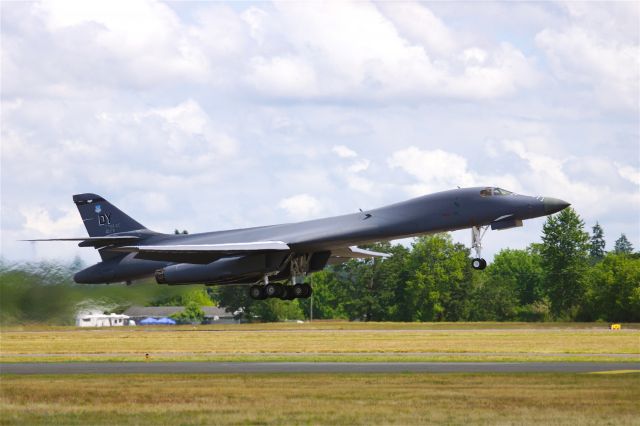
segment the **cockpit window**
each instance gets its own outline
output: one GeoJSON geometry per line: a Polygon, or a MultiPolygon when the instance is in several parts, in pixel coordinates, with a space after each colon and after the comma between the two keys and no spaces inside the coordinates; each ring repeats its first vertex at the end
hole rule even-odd
{"type": "Polygon", "coordinates": [[[480,195],[483,196],[492,196],[493,194],[493,188],[487,187],[489,188],[485,188],[480,191],[480,195]]]}
{"type": "Polygon", "coordinates": [[[500,188],[494,188],[494,195],[511,195],[514,193],[500,188]]]}
{"type": "Polygon", "coordinates": [[[514,193],[501,188],[493,187],[488,187],[481,190],[480,193],[481,196],[502,196],[511,195],[514,193]]]}

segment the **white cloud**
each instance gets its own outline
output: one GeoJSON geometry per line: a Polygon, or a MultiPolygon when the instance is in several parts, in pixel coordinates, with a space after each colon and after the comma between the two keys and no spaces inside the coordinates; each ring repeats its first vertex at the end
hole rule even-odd
{"type": "Polygon", "coordinates": [[[414,146],[394,152],[387,162],[391,168],[400,168],[417,179],[421,185],[411,187],[411,192],[418,195],[439,190],[451,189],[457,186],[464,187],[473,186],[476,180],[468,169],[467,161],[463,156],[441,150],[422,150],[414,146]]]}
{"type": "Polygon", "coordinates": [[[444,22],[425,6],[415,2],[382,2],[377,5],[383,12],[387,18],[391,19],[401,35],[412,42],[422,45],[430,52],[434,52],[440,54],[451,54],[457,46],[457,42],[454,35],[444,22]]]}
{"type": "Polygon", "coordinates": [[[318,215],[322,210],[321,203],[314,197],[308,194],[298,194],[281,200],[278,204],[280,208],[285,210],[289,216],[297,220],[307,219],[318,215]]]}
{"type": "Polygon", "coordinates": [[[163,3],[142,1],[130,2],[80,2],[55,1],[19,5],[2,9],[26,38],[16,38],[14,33],[3,33],[3,74],[8,73],[3,85],[4,93],[44,93],[65,98],[80,96],[87,91],[99,93],[107,88],[125,87],[149,90],[159,84],[185,79],[202,82],[211,79],[209,52],[188,26],[183,24],[170,7],[163,3]],[[25,41],[34,44],[28,47],[24,46],[25,41]]]}
{"type": "Polygon", "coordinates": [[[637,191],[629,192],[622,190],[614,190],[611,186],[611,178],[607,181],[603,181],[598,184],[587,183],[571,179],[565,171],[566,159],[552,157],[538,153],[526,148],[525,144],[519,141],[504,141],[503,146],[505,151],[513,153],[526,162],[526,168],[520,170],[517,176],[523,187],[530,191],[535,189],[538,195],[551,196],[564,199],[572,203],[575,208],[591,217],[605,214],[613,209],[621,211],[630,206],[636,210],[640,207],[640,195],[637,191]]]}
{"type": "Polygon", "coordinates": [[[354,2],[332,2],[317,8],[295,3],[277,3],[277,18],[279,26],[260,33],[260,40],[271,38],[277,40],[286,36],[287,43],[282,43],[278,53],[269,57],[259,56],[252,59],[250,80],[256,90],[269,96],[325,99],[351,97],[389,102],[397,98],[449,97],[473,99],[502,97],[535,83],[536,79],[531,62],[522,52],[506,42],[498,44],[489,52],[476,48],[434,59],[429,52],[436,46],[450,50],[456,47],[449,30],[430,10],[418,4],[384,6],[387,16],[370,3],[354,2]],[[416,17],[411,25],[406,21],[413,12],[427,21],[426,29],[419,32],[416,17]],[[469,61],[469,52],[475,53],[475,60],[469,61]],[[479,51],[483,56],[482,64],[477,60],[479,51]],[[403,29],[409,38],[403,38],[403,29]]]}
{"type": "Polygon", "coordinates": [[[638,43],[638,23],[640,19],[640,8],[637,3],[629,2],[626,19],[635,16],[635,23],[630,28],[635,27],[635,37],[631,37],[617,24],[625,21],[619,17],[614,18],[617,6],[605,7],[597,3],[582,4],[577,3],[567,3],[568,10],[573,20],[569,25],[564,25],[560,28],[547,28],[539,32],[535,38],[536,43],[544,52],[550,62],[556,78],[568,84],[578,84],[593,92],[595,96],[606,108],[626,108],[637,110],[640,99],[640,47],[638,43]]]}
{"type": "MultiPolygon", "coordinates": [[[[374,187],[374,182],[360,174],[368,170],[371,164],[370,160],[364,158],[360,159],[355,159],[359,155],[356,152],[344,145],[334,145],[331,151],[335,153],[342,159],[354,159],[348,166],[338,165],[336,168],[336,174],[338,175],[347,182],[348,187],[356,191],[371,194],[374,187]]],[[[338,132],[342,133],[344,129],[338,129],[338,132]]]]}
{"type": "Polygon", "coordinates": [[[267,58],[260,56],[252,59],[250,65],[248,80],[254,87],[257,91],[272,95],[284,97],[303,98],[316,95],[317,91],[317,84],[315,72],[313,66],[306,62],[304,58],[292,56],[282,56],[267,58]]]}
{"type": "Polygon", "coordinates": [[[351,149],[343,145],[336,145],[332,147],[332,151],[337,154],[340,158],[349,158],[356,157],[357,153],[351,149]]]}
{"type": "Polygon", "coordinates": [[[349,188],[353,189],[353,190],[362,192],[370,195],[376,186],[374,182],[368,179],[358,175],[347,175],[346,178],[349,188]]]}
{"type": "Polygon", "coordinates": [[[618,172],[620,176],[636,185],[640,185],[640,170],[630,166],[623,165],[616,163],[616,167],[618,168],[618,172]]]}
{"type": "Polygon", "coordinates": [[[354,162],[349,166],[347,170],[352,173],[358,173],[364,171],[368,169],[370,165],[370,161],[366,159],[362,159],[354,162]]]}
{"type": "Polygon", "coordinates": [[[45,238],[54,238],[62,236],[73,237],[79,237],[85,234],[78,211],[74,208],[70,207],[65,207],[61,216],[55,220],[51,218],[49,211],[40,206],[32,206],[20,208],[20,212],[24,219],[24,228],[28,231],[35,231],[38,236],[45,238]]]}
{"type": "MultiPolygon", "coordinates": [[[[297,219],[370,208],[406,198],[403,189],[414,195],[466,185],[498,185],[514,191],[561,197],[571,201],[589,224],[598,219],[612,237],[625,231],[639,247],[638,211],[639,118],[633,102],[638,90],[638,3],[483,3],[462,8],[454,4],[335,2],[320,5],[291,3],[259,4],[124,2],[97,4],[2,2],[1,21],[2,255],[27,259],[33,253],[17,239],[44,236],[68,236],[84,230],[74,211],[66,217],[72,193],[95,192],[107,197],[152,229],[171,232],[176,227],[194,232],[278,223],[286,213],[297,219]],[[312,201],[287,202],[283,194],[309,195],[312,201]]],[[[96,253],[71,244],[39,245],[37,255],[69,258],[78,253],[96,261],[96,253]]],[[[533,242],[538,229],[531,229],[504,244],[533,242]]]]}
{"type": "Polygon", "coordinates": [[[191,151],[199,145],[204,149],[199,153],[201,158],[191,158],[193,162],[210,163],[212,154],[218,154],[222,156],[232,155],[236,149],[236,142],[228,136],[216,130],[207,113],[194,100],[190,99],[174,107],[159,109],[153,109],[143,115],[156,115],[162,117],[166,122],[170,134],[169,143],[176,151],[191,151]]]}

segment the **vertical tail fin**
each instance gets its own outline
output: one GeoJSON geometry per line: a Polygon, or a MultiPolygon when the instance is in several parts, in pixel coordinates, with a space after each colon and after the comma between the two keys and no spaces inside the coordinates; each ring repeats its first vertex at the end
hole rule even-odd
{"type": "Polygon", "coordinates": [[[77,207],[90,237],[104,236],[115,233],[146,229],[143,225],[139,223],[124,213],[116,207],[98,195],[89,193],[73,195],[73,200],[77,207]]]}

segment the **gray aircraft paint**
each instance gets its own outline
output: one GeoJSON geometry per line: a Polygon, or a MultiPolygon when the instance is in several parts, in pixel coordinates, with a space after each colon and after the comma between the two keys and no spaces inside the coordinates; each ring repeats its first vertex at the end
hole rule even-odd
{"type": "Polygon", "coordinates": [[[286,268],[293,256],[308,254],[316,264],[313,270],[322,269],[334,253],[356,245],[488,225],[495,229],[506,229],[522,225],[521,221],[554,213],[566,208],[570,203],[553,198],[525,196],[490,187],[475,187],[439,192],[383,207],[362,212],[295,223],[185,235],[162,234],[151,231],[96,194],[80,194],[72,196],[91,238],[79,238],[81,246],[93,246],[99,249],[103,261],[77,273],[74,278],[77,283],[96,283],[130,281],[150,276],[160,269],[163,280],[172,275],[181,283],[198,282],[212,284],[237,283],[255,283],[265,274],[271,274],[276,279],[289,279],[286,268]]]}

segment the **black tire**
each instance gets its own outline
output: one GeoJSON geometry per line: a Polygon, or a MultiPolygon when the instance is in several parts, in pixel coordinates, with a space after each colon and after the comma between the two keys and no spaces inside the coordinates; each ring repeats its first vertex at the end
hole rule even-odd
{"type": "Polygon", "coordinates": [[[255,300],[263,300],[266,298],[266,294],[264,288],[264,286],[260,285],[254,285],[250,287],[249,292],[250,297],[255,300]]]}
{"type": "Polygon", "coordinates": [[[304,295],[301,297],[305,298],[308,298],[312,295],[313,291],[311,286],[312,285],[304,283],[306,284],[303,284],[304,290],[304,295]]]}
{"type": "Polygon", "coordinates": [[[287,285],[288,286],[284,286],[285,293],[281,297],[282,300],[292,300],[296,298],[293,286],[287,285]]]}
{"type": "Polygon", "coordinates": [[[472,268],[478,270],[483,270],[486,268],[487,264],[485,260],[481,258],[474,258],[472,261],[472,268]]]}
{"type": "Polygon", "coordinates": [[[267,298],[272,298],[281,296],[283,292],[283,286],[282,286],[278,284],[267,284],[264,288],[265,293],[267,298]]]}
{"type": "Polygon", "coordinates": [[[296,298],[304,298],[306,293],[305,286],[304,284],[296,284],[293,286],[293,290],[292,290],[295,297],[296,298]]]}

